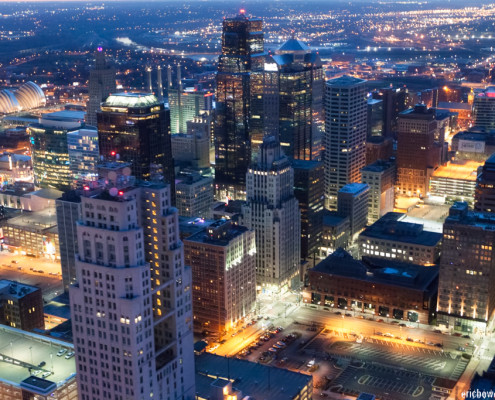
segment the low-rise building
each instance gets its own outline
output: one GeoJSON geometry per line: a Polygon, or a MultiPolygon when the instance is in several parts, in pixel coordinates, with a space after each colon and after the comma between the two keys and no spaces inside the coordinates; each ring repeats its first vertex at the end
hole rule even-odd
{"type": "Polygon", "coordinates": [[[28,331],[35,329],[44,329],[43,299],[41,289],[37,287],[19,283],[15,281],[7,280],[0,280],[0,323],[16,328],[28,331]]]}
{"type": "Polygon", "coordinates": [[[195,357],[196,399],[201,400],[267,399],[274,400],[311,400],[313,396],[313,378],[311,374],[306,374],[234,358],[227,359],[221,356],[208,353],[204,353],[195,357]]]}
{"type": "Polygon", "coordinates": [[[440,166],[435,170],[430,178],[430,196],[443,198],[446,202],[463,201],[467,201],[472,204],[474,200],[476,185],[476,180],[478,168],[483,165],[480,162],[467,160],[461,160],[448,163],[440,166]]]}
{"type": "Polygon", "coordinates": [[[308,271],[308,283],[303,292],[303,303],[328,310],[334,308],[378,315],[383,317],[414,322],[428,323],[434,319],[438,281],[438,267],[427,267],[383,260],[368,260],[358,261],[343,249],[339,249],[308,271]]]}
{"type": "Polygon", "coordinates": [[[391,212],[382,217],[372,225],[368,227],[359,235],[358,242],[361,256],[365,256],[399,261],[427,266],[436,264],[439,260],[441,247],[442,235],[441,233],[424,230],[424,225],[420,224],[402,221],[407,217],[406,214],[391,212]]]}
{"type": "Polygon", "coordinates": [[[36,190],[35,191],[33,183],[17,182],[13,186],[12,184],[0,191],[0,205],[11,208],[19,209],[25,211],[41,211],[54,206],[54,201],[61,196],[63,192],[52,188],[47,188],[36,190]]]}
{"type": "Polygon", "coordinates": [[[76,371],[73,345],[69,343],[60,341],[50,337],[44,336],[5,326],[0,326],[0,343],[6,344],[8,348],[4,352],[3,360],[0,364],[0,399],[11,400],[38,400],[53,399],[74,400],[78,399],[78,391],[76,379],[76,371]],[[61,355],[57,356],[59,351],[64,351],[61,355]]]}
{"type": "Polygon", "coordinates": [[[42,211],[32,212],[25,212],[18,216],[14,217],[2,222],[2,229],[4,237],[4,245],[10,250],[37,257],[43,257],[55,259],[60,259],[59,244],[59,240],[55,207],[50,207],[42,211]]]}

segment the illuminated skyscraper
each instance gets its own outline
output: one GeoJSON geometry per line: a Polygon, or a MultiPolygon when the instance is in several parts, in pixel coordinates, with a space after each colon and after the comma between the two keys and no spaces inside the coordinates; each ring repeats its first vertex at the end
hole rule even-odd
{"type": "Polygon", "coordinates": [[[480,92],[475,94],[474,99],[473,108],[474,124],[476,127],[480,127],[484,128],[488,130],[495,129],[495,87],[492,86],[480,92]]]}
{"type": "Polygon", "coordinates": [[[364,80],[345,75],[326,82],[325,107],[325,155],[324,159],[325,171],[325,205],[327,209],[336,210],[337,206],[337,193],[345,184],[361,181],[361,168],[365,167],[366,155],[367,116],[366,81],[364,80]]]}
{"type": "Polygon", "coordinates": [[[110,94],[116,92],[116,73],[115,69],[107,64],[102,47],[99,47],[95,53],[95,68],[90,71],[89,84],[89,99],[87,104],[86,125],[97,126],[97,113],[100,109],[100,105],[110,94]]]}
{"type": "Polygon", "coordinates": [[[250,19],[244,15],[244,9],[240,14],[233,18],[224,19],[223,23],[222,46],[222,53],[219,58],[219,63],[217,77],[215,141],[215,175],[217,190],[220,196],[228,195],[233,198],[245,198],[246,172],[251,161],[250,102],[250,71],[261,68],[264,46],[262,28],[262,21],[258,19],[250,19]]]}
{"type": "Polygon", "coordinates": [[[242,208],[242,224],[256,232],[256,263],[257,285],[260,290],[279,291],[293,286],[298,283],[300,275],[301,243],[301,217],[298,201],[294,195],[294,172],[287,157],[283,154],[280,144],[275,137],[265,137],[259,151],[257,159],[250,168],[247,175],[247,202],[242,208]]]}
{"type": "Polygon", "coordinates": [[[141,180],[148,180],[161,175],[172,187],[172,195],[174,191],[174,163],[171,150],[170,123],[170,112],[153,94],[135,93],[119,93],[110,95],[102,105],[101,110],[98,114],[98,130],[100,155],[106,158],[119,156],[120,160],[131,163],[132,175],[141,180]]]}

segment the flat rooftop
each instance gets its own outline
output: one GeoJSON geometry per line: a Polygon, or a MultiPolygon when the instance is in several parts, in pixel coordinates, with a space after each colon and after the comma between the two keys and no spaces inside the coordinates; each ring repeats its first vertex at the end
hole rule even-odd
{"type": "Polygon", "coordinates": [[[202,397],[207,398],[212,394],[212,384],[219,378],[229,379],[233,381],[232,386],[242,392],[243,396],[248,396],[255,399],[286,400],[295,398],[304,388],[312,382],[312,376],[279,368],[269,366],[244,360],[232,358],[227,358],[213,354],[208,353],[204,353],[195,357],[196,383],[196,393],[202,397]]]}
{"type": "Polygon", "coordinates": [[[10,219],[7,221],[7,225],[14,226],[22,228],[41,229],[54,228],[57,224],[56,212],[55,209],[50,207],[45,209],[41,211],[32,212],[26,211],[20,215],[10,219]]]}
{"type": "Polygon", "coordinates": [[[365,229],[359,236],[360,241],[369,238],[389,240],[396,242],[426,246],[436,246],[441,240],[443,235],[440,233],[424,230],[424,225],[416,223],[408,222],[404,222],[405,214],[393,212],[389,212],[373,224],[365,229]]]}
{"type": "Polygon", "coordinates": [[[29,294],[41,289],[37,287],[20,283],[16,281],[2,279],[0,282],[0,298],[4,297],[7,298],[16,298],[18,299],[23,297],[28,294],[29,294]]]}
{"type": "MultiPolygon", "coordinates": [[[[35,387],[39,387],[41,393],[47,385],[46,380],[54,383],[57,387],[61,386],[68,380],[75,376],[76,372],[75,358],[65,359],[65,355],[57,358],[57,352],[61,349],[66,349],[68,352],[73,351],[73,345],[69,343],[63,342],[55,339],[9,327],[0,325],[0,381],[4,381],[19,388],[22,382],[31,376],[29,369],[31,367],[32,371],[37,370],[44,372],[52,372],[52,374],[43,379],[34,379],[30,384],[35,387]],[[41,368],[36,367],[43,362],[47,363],[41,368]]],[[[37,377],[41,378],[41,373],[37,377]]],[[[30,390],[36,390],[31,387],[30,390]]]]}
{"type": "Polygon", "coordinates": [[[365,183],[349,183],[342,187],[339,191],[339,193],[348,193],[357,194],[362,192],[369,188],[369,186],[365,183]]]}
{"type": "Polygon", "coordinates": [[[433,173],[432,178],[447,178],[451,179],[471,181],[475,182],[477,177],[477,171],[479,167],[483,166],[483,163],[469,160],[467,160],[461,163],[459,162],[454,163],[452,162],[447,163],[447,165],[442,165],[437,168],[433,173]]]}

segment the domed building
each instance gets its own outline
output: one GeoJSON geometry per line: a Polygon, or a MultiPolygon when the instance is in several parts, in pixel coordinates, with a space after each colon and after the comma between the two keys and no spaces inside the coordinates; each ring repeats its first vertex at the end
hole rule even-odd
{"type": "Polygon", "coordinates": [[[6,114],[40,107],[46,105],[46,99],[41,87],[30,81],[20,86],[17,90],[11,89],[5,89],[0,92],[0,113],[6,114]]]}

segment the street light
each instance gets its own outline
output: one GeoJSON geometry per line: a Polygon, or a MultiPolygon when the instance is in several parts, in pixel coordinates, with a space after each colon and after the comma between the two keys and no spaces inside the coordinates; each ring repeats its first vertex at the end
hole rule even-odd
{"type": "Polygon", "coordinates": [[[35,364],[33,362],[32,347],[32,346],[29,347],[31,358],[31,364],[35,364]]]}

